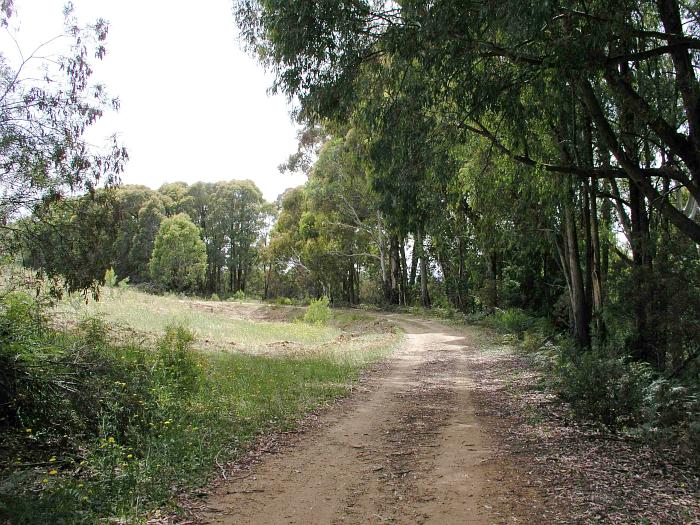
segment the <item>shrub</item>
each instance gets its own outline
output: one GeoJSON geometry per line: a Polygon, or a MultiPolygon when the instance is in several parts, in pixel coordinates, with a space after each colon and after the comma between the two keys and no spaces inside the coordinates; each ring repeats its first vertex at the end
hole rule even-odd
{"type": "Polygon", "coordinates": [[[165,334],[159,341],[157,345],[158,353],[158,361],[156,369],[156,375],[161,383],[178,395],[190,395],[197,392],[203,381],[202,364],[198,355],[192,347],[194,340],[194,334],[187,329],[179,326],[172,326],[167,328],[165,334]]]}
{"type": "Polygon", "coordinates": [[[312,324],[323,325],[327,323],[327,321],[331,319],[332,313],[329,304],[329,299],[325,296],[318,299],[311,301],[303,318],[305,322],[312,324]]]}
{"type": "Polygon", "coordinates": [[[290,298],[282,296],[276,297],[275,304],[280,305],[291,305],[294,303],[293,302],[290,298]]]}
{"type": "Polygon", "coordinates": [[[120,291],[124,291],[128,286],[130,279],[128,276],[123,279],[119,281],[117,285],[120,291]]]}
{"type": "Polygon", "coordinates": [[[73,435],[82,439],[99,434],[102,427],[109,426],[114,435],[127,435],[135,425],[145,424],[145,413],[149,404],[151,380],[144,350],[133,351],[126,347],[109,346],[107,330],[103,322],[95,319],[83,320],[74,333],[61,333],[53,331],[41,316],[39,308],[26,296],[16,296],[7,300],[0,315],[0,427],[20,429],[40,429],[47,441],[63,435],[73,435]]]}
{"type": "Polygon", "coordinates": [[[246,296],[244,291],[242,290],[238,290],[232,295],[233,299],[237,301],[241,301],[245,300],[246,296]]]}
{"type": "Polygon", "coordinates": [[[487,324],[499,332],[515,334],[520,336],[526,331],[534,325],[536,320],[522,310],[515,308],[511,308],[506,310],[498,310],[487,320],[487,324]]]}
{"type": "Polygon", "coordinates": [[[643,421],[646,390],[652,381],[651,370],[647,364],[631,361],[622,357],[612,357],[593,351],[577,355],[563,353],[558,370],[558,390],[561,397],[568,402],[576,415],[582,418],[598,421],[611,428],[625,424],[629,425],[643,421]]]}
{"type": "Polygon", "coordinates": [[[156,236],[149,266],[150,275],[157,283],[168,289],[179,292],[193,291],[204,278],[207,261],[206,246],[200,237],[199,228],[192,222],[187,214],[181,213],[170,218],[163,220],[156,236]]]}
{"type": "Polygon", "coordinates": [[[106,287],[112,288],[117,287],[118,279],[114,269],[110,267],[105,273],[104,278],[104,282],[106,287]]]}
{"type": "Polygon", "coordinates": [[[700,457],[700,387],[688,385],[680,381],[660,378],[649,385],[646,391],[645,403],[646,419],[645,428],[651,435],[665,439],[678,440],[691,451],[691,456],[700,457]]]}
{"type": "Polygon", "coordinates": [[[217,293],[213,293],[210,298],[211,301],[220,301],[220,298],[217,293]]]}

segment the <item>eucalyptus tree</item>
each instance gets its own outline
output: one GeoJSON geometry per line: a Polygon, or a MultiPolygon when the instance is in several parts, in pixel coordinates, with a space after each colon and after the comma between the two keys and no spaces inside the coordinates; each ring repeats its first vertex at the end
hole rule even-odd
{"type": "Polygon", "coordinates": [[[164,203],[166,207],[166,215],[171,216],[181,213],[189,213],[193,205],[193,196],[190,195],[188,183],[180,182],[166,183],[161,186],[158,191],[164,199],[164,203]]]}
{"type": "MultiPolygon", "coordinates": [[[[146,200],[138,210],[135,230],[132,236],[127,259],[131,270],[127,270],[117,275],[128,276],[132,282],[142,282],[148,280],[149,274],[149,264],[154,247],[156,237],[159,231],[162,222],[166,216],[166,210],[164,199],[156,193],[146,200]]],[[[123,225],[120,231],[124,231],[123,225]]]]}
{"type": "MultiPolygon", "coordinates": [[[[117,182],[127,156],[126,150],[113,138],[108,146],[101,150],[90,145],[85,136],[87,130],[107,111],[118,108],[119,102],[109,96],[104,86],[91,83],[93,57],[100,61],[106,54],[105,42],[109,27],[106,21],[99,19],[91,26],[79,27],[70,7],[66,10],[65,33],[27,54],[20,53],[19,61],[13,61],[6,49],[0,52],[0,224],[5,233],[0,238],[3,255],[18,250],[20,240],[24,245],[37,241],[32,236],[35,228],[24,228],[28,223],[16,219],[32,214],[37,219],[46,213],[46,220],[56,212],[50,205],[58,201],[74,202],[66,198],[84,191],[93,192],[100,184],[111,185],[117,182]],[[47,58],[47,46],[52,46],[52,58],[47,58]],[[64,44],[60,53],[55,48],[64,44]]],[[[6,26],[12,14],[12,1],[0,4],[0,25],[6,26]]],[[[70,288],[81,288],[87,281],[73,271],[66,281],[70,288]]],[[[77,241],[88,242],[90,238],[75,237],[77,241]]],[[[72,246],[64,246],[64,253],[73,250],[72,246]]],[[[65,237],[60,236],[54,239],[57,243],[65,237]]]]}
{"type": "Polygon", "coordinates": [[[262,193],[251,180],[235,181],[217,183],[212,189],[210,208],[210,228],[216,239],[223,243],[218,247],[224,258],[228,273],[228,292],[245,291],[247,278],[256,257],[255,247],[265,225],[265,216],[266,210],[262,193]]]}
{"type": "MultiPolygon", "coordinates": [[[[676,208],[673,201],[656,186],[660,176],[685,189],[696,199],[700,198],[698,183],[698,88],[692,54],[700,45],[694,35],[698,27],[689,6],[675,0],[639,1],[621,5],[616,1],[545,3],[500,2],[408,1],[398,3],[354,2],[261,2],[242,0],[235,3],[238,21],[248,42],[262,60],[277,72],[275,88],[298,98],[307,117],[348,114],[361,96],[362,75],[369,66],[403,57],[407,72],[418,61],[428,74],[435,92],[453,100],[454,120],[465,129],[484,136],[518,162],[541,167],[548,172],[586,178],[627,178],[664,217],[696,242],[700,242],[700,225],[676,208]],[[592,123],[601,146],[615,158],[612,166],[597,157],[591,167],[570,151],[540,156],[531,151],[530,120],[539,120],[553,93],[568,97],[592,123]],[[638,135],[648,143],[651,155],[646,164],[632,152],[624,137],[630,132],[620,125],[611,100],[616,99],[634,111],[638,135]]],[[[553,138],[576,145],[574,135],[564,134],[556,115],[543,115],[553,138]]]]}
{"type": "Polygon", "coordinates": [[[449,157],[443,144],[469,143],[473,134],[487,141],[487,164],[494,160],[494,152],[525,168],[523,175],[551,178],[557,203],[544,229],[554,231],[560,270],[569,291],[573,331],[581,346],[589,346],[589,321],[601,335],[608,294],[604,286],[611,253],[630,268],[635,337],[629,343],[637,356],[661,366],[653,329],[653,298],[658,296],[660,275],[652,265],[657,252],[654,227],[671,224],[690,244],[700,242],[700,225],[691,212],[698,197],[698,114],[697,52],[700,48],[694,4],[677,0],[658,0],[537,3],[476,1],[472,2],[410,0],[399,2],[292,2],[242,0],[235,2],[238,23],[251,50],[276,73],[275,89],[299,100],[301,115],[312,122],[324,119],[365,123],[375,147],[371,160],[378,174],[376,188],[399,225],[421,218],[421,198],[432,198],[442,186],[441,177],[454,177],[454,168],[434,168],[449,157]],[[619,226],[627,238],[631,257],[611,231],[619,226]],[[677,205],[677,194],[690,199],[687,207],[677,205]],[[409,210],[407,222],[401,210],[409,210]]]}

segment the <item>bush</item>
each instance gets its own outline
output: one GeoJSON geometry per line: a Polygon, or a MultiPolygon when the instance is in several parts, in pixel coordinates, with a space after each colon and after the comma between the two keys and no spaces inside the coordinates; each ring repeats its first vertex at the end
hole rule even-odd
{"type": "Polygon", "coordinates": [[[220,301],[220,298],[217,293],[213,293],[210,298],[211,301],[220,301]]]}
{"type": "Polygon", "coordinates": [[[233,294],[232,298],[237,301],[241,301],[245,300],[246,296],[244,291],[243,290],[239,290],[233,294]]]}
{"type": "Polygon", "coordinates": [[[700,387],[687,385],[677,380],[659,378],[647,388],[645,401],[646,419],[645,428],[650,435],[665,439],[678,440],[690,450],[692,456],[700,459],[700,387]]]}
{"type": "Polygon", "coordinates": [[[332,313],[329,304],[329,299],[325,296],[318,299],[311,301],[303,318],[305,322],[318,325],[324,325],[332,318],[332,313]]]}
{"type": "Polygon", "coordinates": [[[647,364],[631,361],[622,357],[611,357],[598,352],[591,351],[578,355],[563,353],[558,370],[558,393],[571,407],[578,417],[598,421],[610,428],[614,428],[623,425],[632,425],[643,421],[646,392],[652,381],[651,369],[647,364]]]}
{"type": "Polygon", "coordinates": [[[106,287],[113,288],[117,286],[118,280],[115,270],[113,268],[109,268],[105,273],[104,278],[104,282],[106,287]]]}
{"type": "Polygon", "coordinates": [[[26,296],[18,295],[6,300],[0,318],[0,426],[4,429],[39,429],[48,441],[64,435],[72,435],[82,439],[99,435],[102,427],[109,426],[114,435],[127,435],[134,426],[143,424],[151,393],[149,389],[151,381],[144,351],[134,351],[128,347],[109,346],[106,326],[95,318],[82,321],[74,333],[59,333],[52,330],[41,316],[39,307],[26,296]]]}
{"type": "Polygon", "coordinates": [[[527,314],[522,310],[515,308],[511,308],[506,310],[497,310],[492,316],[487,319],[486,324],[498,331],[502,333],[508,333],[520,336],[529,329],[536,323],[536,319],[527,314]]]}
{"type": "Polygon", "coordinates": [[[290,298],[282,296],[276,297],[275,304],[280,305],[291,305],[294,303],[293,302],[290,298]]]}
{"type": "Polygon", "coordinates": [[[194,334],[185,328],[178,326],[171,326],[166,329],[166,333],[157,344],[158,358],[155,375],[160,384],[178,396],[188,396],[197,392],[203,382],[202,361],[192,347],[194,340],[194,334]]]}

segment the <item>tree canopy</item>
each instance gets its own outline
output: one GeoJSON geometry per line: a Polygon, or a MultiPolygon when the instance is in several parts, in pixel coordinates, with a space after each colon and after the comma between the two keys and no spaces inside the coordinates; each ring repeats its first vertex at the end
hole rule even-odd
{"type": "Polygon", "coordinates": [[[163,220],[155,239],[153,251],[149,264],[150,276],[155,282],[175,291],[188,291],[195,290],[203,281],[207,261],[205,243],[200,239],[199,230],[192,222],[187,214],[181,213],[163,220]]]}

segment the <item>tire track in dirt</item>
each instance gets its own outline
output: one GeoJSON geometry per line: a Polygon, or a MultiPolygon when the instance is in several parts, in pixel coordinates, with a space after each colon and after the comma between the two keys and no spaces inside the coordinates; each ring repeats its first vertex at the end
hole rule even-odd
{"type": "Polygon", "coordinates": [[[323,416],[319,426],[279,454],[270,454],[260,463],[228,480],[209,499],[203,521],[213,524],[353,524],[357,523],[482,524],[499,522],[492,514],[489,500],[498,490],[493,477],[494,467],[489,462],[489,438],[476,419],[469,393],[470,381],[466,358],[473,343],[468,332],[456,331],[436,322],[412,319],[405,316],[390,316],[406,333],[404,344],[393,356],[385,369],[367,383],[368,392],[323,416]]]}

